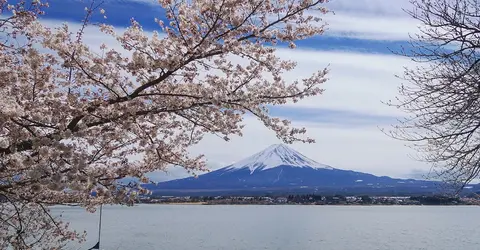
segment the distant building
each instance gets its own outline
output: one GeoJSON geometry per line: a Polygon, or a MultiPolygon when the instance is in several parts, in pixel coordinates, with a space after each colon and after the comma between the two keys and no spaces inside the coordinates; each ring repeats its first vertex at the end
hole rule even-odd
{"type": "Polygon", "coordinates": [[[347,202],[354,202],[358,200],[359,198],[361,201],[361,198],[353,197],[355,196],[347,196],[346,199],[347,202]]]}
{"type": "Polygon", "coordinates": [[[279,203],[287,203],[288,202],[288,198],[284,197],[279,197],[275,200],[279,203]]]}

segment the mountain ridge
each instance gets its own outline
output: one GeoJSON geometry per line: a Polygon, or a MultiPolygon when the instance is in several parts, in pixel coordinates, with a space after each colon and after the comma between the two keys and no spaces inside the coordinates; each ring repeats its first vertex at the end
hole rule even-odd
{"type": "Polygon", "coordinates": [[[252,173],[257,170],[265,170],[274,168],[282,165],[286,165],[294,167],[305,167],[316,168],[333,169],[332,167],[324,164],[319,163],[311,159],[297,151],[283,144],[274,144],[270,146],[259,152],[228,166],[224,167],[224,169],[231,170],[241,169],[245,168],[249,168],[252,173]]]}
{"type": "Polygon", "coordinates": [[[289,192],[297,193],[302,192],[345,192],[365,194],[372,193],[387,193],[391,194],[404,193],[422,193],[429,194],[439,191],[438,182],[412,179],[398,179],[385,176],[381,176],[349,170],[338,169],[315,161],[283,144],[274,144],[261,151],[226,167],[197,176],[163,182],[146,187],[154,192],[167,194],[180,193],[198,193],[207,192],[228,193],[289,192]]]}

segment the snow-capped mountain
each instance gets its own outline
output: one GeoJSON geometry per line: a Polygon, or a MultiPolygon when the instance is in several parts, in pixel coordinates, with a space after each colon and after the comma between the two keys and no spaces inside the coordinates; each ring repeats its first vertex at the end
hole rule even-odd
{"type": "Polygon", "coordinates": [[[154,185],[146,185],[149,189],[166,194],[180,193],[231,192],[239,193],[250,192],[339,192],[366,194],[375,193],[392,193],[417,191],[424,192],[430,192],[436,189],[437,183],[433,182],[409,179],[408,180],[396,179],[384,176],[380,177],[370,174],[347,170],[338,169],[315,161],[283,144],[275,144],[251,156],[223,168],[201,175],[196,178],[192,177],[164,182],[154,185]]]}
{"type": "Polygon", "coordinates": [[[258,170],[265,170],[270,169],[281,166],[302,167],[318,169],[334,169],[327,165],[321,164],[309,158],[289,147],[283,144],[275,144],[257,153],[236,163],[226,167],[225,170],[249,169],[251,173],[258,170]]]}

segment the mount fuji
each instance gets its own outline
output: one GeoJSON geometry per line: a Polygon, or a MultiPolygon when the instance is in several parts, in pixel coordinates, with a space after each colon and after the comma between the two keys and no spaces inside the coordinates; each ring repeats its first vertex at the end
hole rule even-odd
{"type": "Polygon", "coordinates": [[[371,174],[347,170],[338,169],[315,161],[283,144],[275,144],[251,156],[223,168],[201,175],[196,178],[192,177],[163,182],[146,186],[158,194],[170,194],[187,193],[191,194],[220,193],[252,193],[291,192],[295,193],[302,192],[345,193],[354,194],[358,193],[365,194],[387,194],[420,193],[431,193],[438,189],[438,182],[409,179],[396,179],[384,176],[376,176],[371,174]]]}
{"type": "Polygon", "coordinates": [[[256,171],[264,171],[270,169],[277,168],[283,166],[287,166],[301,168],[326,169],[334,170],[335,169],[327,165],[321,164],[286,146],[282,144],[276,144],[267,148],[262,151],[240,161],[232,165],[223,168],[227,171],[233,171],[246,169],[248,168],[252,174],[256,171]]]}

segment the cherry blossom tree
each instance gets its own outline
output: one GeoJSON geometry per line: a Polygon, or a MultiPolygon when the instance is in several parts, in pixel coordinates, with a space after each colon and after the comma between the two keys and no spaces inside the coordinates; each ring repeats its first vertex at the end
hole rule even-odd
{"type": "Polygon", "coordinates": [[[119,33],[113,27],[106,24],[94,24],[104,35],[114,37],[117,44],[100,44],[96,47],[87,45],[83,40],[92,15],[105,15],[100,2],[91,1],[85,10],[86,15],[81,28],[75,32],[65,25],[49,29],[37,18],[49,4],[43,1],[20,1],[10,6],[6,0],[0,0],[0,85],[0,248],[25,249],[42,244],[42,249],[55,249],[68,240],[82,238],[79,233],[68,231],[68,225],[51,216],[47,205],[64,204],[78,204],[93,212],[98,204],[131,204],[137,195],[148,193],[141,185],[150,181],[144,174],[174,165],[190,170],[206,170],[203,155],[192,156],[187,153],[190,146],[199,143],[205,134],[214,134],[228,141],[232,135],[242,135],[244,114],[254,115],[286,143],[299,142],[315,142],[310,138],[304,137],[305,129],[291,127],[290,121],[272,117],[268,111],[268,105],[279,105],[322,94],[321,84],[326,81],[327,69],[320,69],[316,74],[288,83],[283,77],[284,73],[295,68],[296,62],[280,59],[275,53],[276,44],[285,44],[294,50],[296,41],[323,34],[325,25],[319,17],[328,12],[322,4],[327,0],[194,0],[159,0],[158,4],[166,11],[165,16],[155,20],[158,29],[151,36],[132,18],[130,27],[119,33]],[[141,182],[127,184],[117,181],[126,177],[137,177],[141,182]]]}

